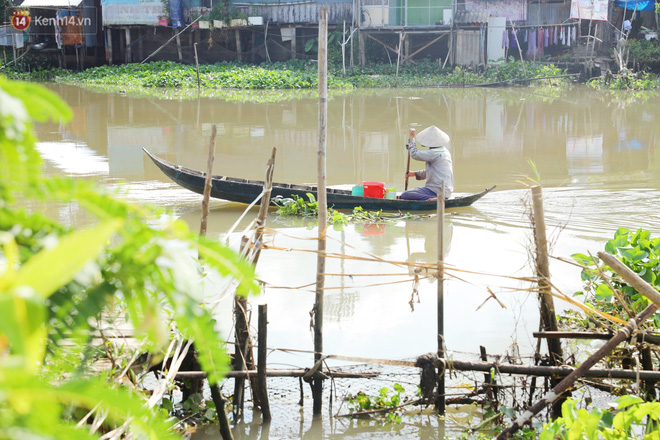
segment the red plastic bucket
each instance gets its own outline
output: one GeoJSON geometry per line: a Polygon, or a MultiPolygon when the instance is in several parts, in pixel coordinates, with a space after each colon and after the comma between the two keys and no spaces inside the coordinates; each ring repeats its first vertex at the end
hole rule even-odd
{"type": "Polygon", "coordinates": [[[383,198],[385,191],[384,182],[373,182],[365,181],[364,183],[363,181],[364,195],[366,197],[379,198],[383,198]]]}

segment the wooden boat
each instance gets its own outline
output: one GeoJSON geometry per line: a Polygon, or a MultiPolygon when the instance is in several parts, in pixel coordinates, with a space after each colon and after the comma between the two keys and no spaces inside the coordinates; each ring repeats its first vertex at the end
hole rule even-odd
{"type": "MultiPolygon", "coordinates": [[[[437,201],[422,201],[365,197],[352,195],[350,190],[327,188],[327,200],[328,206],[337,209],[351,209],[360,206],[365,210],[374,211],[378,210],[391,211],[428,211],[437,209],[437,201]]],[[[264,182],[260,181],[213,175],[211,197],[236,202],[250,204],[262,193],[264,182]]],[[[183,187],[199,194],[203,194],[206,173],[180,166],[155,156],[143,148],[144,151],[163,173],[176,183],[183,187]]],[[[306,193],[313,193],[316,197],[317,187],[308,185],[273,183],[271,195],[271,199],[277,197],[290,198],[294,195],[307,199],[306,193]]],[[[479,193],[453,197],[445,201],[445,208],[463,207],[469,206],[492,190],[494,186],[479,193]]]]}

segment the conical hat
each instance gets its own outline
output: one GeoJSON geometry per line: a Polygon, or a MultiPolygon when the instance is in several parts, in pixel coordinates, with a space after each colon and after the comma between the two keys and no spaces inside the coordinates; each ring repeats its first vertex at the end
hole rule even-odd
{"type": "Polygon", "coordinates": [[[418,133],[416,137],[418,143],[423,146],[430,148],[441,147],[446,146],[450,141],[450,137],[444,132],[435,126],[431,126],[418,133]]]}

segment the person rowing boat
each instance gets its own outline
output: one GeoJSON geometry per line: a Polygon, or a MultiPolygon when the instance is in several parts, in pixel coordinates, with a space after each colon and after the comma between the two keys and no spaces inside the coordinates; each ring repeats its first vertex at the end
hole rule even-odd
{"type": "Polygon", "coordinates": [[[451,137],[436,126],[430,126],[420,132],[417,136],[417,141],[421,146],[428,147],[429,151],[420,151],[417,147],[415,139],[415,128],[409,128],[409,140],[406,148],[413,159],[425,162],[425,169],[416,171],[406,171],[406,182],[409,177],[414,177],[418,180],[426,180],[425,186],[414,188],[401,193],[400,198],[406,200],[437,200],[438,196],[442,191],[444,181],[444,199],[449,199],[453,191],[453,168],[451,156],[447,148],[451,137]]]}

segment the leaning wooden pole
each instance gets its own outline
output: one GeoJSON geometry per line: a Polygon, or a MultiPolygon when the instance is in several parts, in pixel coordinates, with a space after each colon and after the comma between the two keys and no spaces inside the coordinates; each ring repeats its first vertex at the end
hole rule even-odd
{"type": "MultiPolygon", "coordinates": [[[[200,229],[200,235],[205,237],[207,230],[207,221],[209,213],[209,202],[212,185],[212,173],[214,161],[215,145],[215,140],[217,132],[217,126],[213,124],[209,145],[209,150],[207,164],[207,170],[203,195],[202,208],[202,213],[200,229]]],[[[209,383],[213,400],[216,407],[216,411],[220,428],[220,432],[222,440],[233,440],[233,437],[225,409],[226,405],[226,401],[222,395],[218,383],[209,383]]]]}
{"type": "MultiPolygon", "coordinates": [[[[233,369],[237,371],[246,371],[252,369],[248,367],[249,345],[249,341],[250,337],[249,332],[248,306],[247,299],[242,296],[236,295],[234,299],[235,341],[235,346],[233,364],[233,369]]],[[[240,377],[235,379],[234,384],[234,389],[232,406],[233,406],[234,421],[242,420],[244,411],[245,378],[240,377]]],[[[250,243],[244,242],[248,247],[250,243]]]]}
{"type": "MultiPolygon", "coordinates": [[[[235,341],[235,353],[233,363],[234,371],[246,371],[254,366],[254,359],[250,347],[250,339],[248,309],[248,302],[245,297],[236,295],[234,299],[235,341]]],[[[264,192],[256,222],[256,229],[253,241],[246,236],[242,238],[240,253],[251,263],[256,265],[260,254],[266,218],[272,190],[272,179],[277,148],[273,148],[271,157],[268,162],[263,191],[264,192]]],[[[234,399],[233,403],[235,419],[239,421],[243,416],[245,384],[245,378],[236,378],[234,385],[234,399]]]]}
{"type": "Polygon", "coordinates": [[[197,87],[199,93],[201,86],[199,69],[199,65],[197,47],[198,42],[194,42],[194,52],[196,68],[197,82],[197,87]]]}
{"type": "Polygon", "coordinates": [[[535,415],[554,402],[594,365],[613,350],[617,345],[627,339],[648,319],[660,308],[660,293],[653,287],[613,256],[599,251],[598,256],[615,272],[619,275],[636,290],[650,300],[652,303],[620,330],[605,344],[555,387],[542,399],[532,406],[513,422],[514,423],[505,429],[497,436],[498,440],[507,439],[517,431],[535,415]]]}
{"type": "Polygon", "coordinates": [[[520,58],[525,79],[527,79],[527,74],[523,55],[519,40],[518,41],[517,32],[514,25],[512,21],[510,19],[510,23],[516,44],[518,48],[520,58]]]}
{"type": "Polygon", "coordinates": [[[399,68],[400,64],[402,47],[404,36],[403,32],[399,32],[399,42],[397,46],[397,61],[396,68],[395,83],[395,87],[398,87],[398,82],[399,68]]]}
{"type": "Polygon", "coordinates": [[[218,417],[220,428],[219,428],[222,440],[233,440],[233,437],[229,420],[225,411],[226,401],[222,395],[219,384],[215,383],[216,384],[210,384],[210,388],[213,401],[216,407],[216,412],[218,415],[218,417]]]}
{"type": "MultiPolygon", "coordinates": [[[[445,186],[443,181],[441,189],[441,194],[438,194],[437,211],[437,219],[438,223],[437,230],[437,257],[438,261],[437,298],[437,353],[439,359],[444,359],[445,352],[444,329],[444,257],[443,253],[444,243],[444,225],[445,209],[444,196],[445,186]]],[[[437,396],[435,404],[437,412],[444,415],[445,409],[445,372],[441,369],[438,373],[437,392],[437,396]]]]}
{"type": "Polygon", "coordinates": [[[217,126],[213,124],[209,145],[209,150],[207,164],[207,170],[203,194],[202,209],[202,214],[200,228],[200,235],[205,236],[207,229],[207,221],[209,213],[209,202],[212,186],[212,174],[214,161],[215,147],[215,141],[217,130],[217,126]]]}
{"type": "MultiPolygon", "coordinates": [[[[542,189],[540,185],[536,185],[531,187],[533,206],[533,211],[534,235],[536,247],[536,269],[538,280],[539,293],[541,326],[544,331],[558,331],[554,302],[551,293],[548,248],[544,215],[542,189]]],[[[547,342],[550,360],[550,365],[555,366],[563,364],[563,353],[560,339],[548,339],[547,342]]],[[[560,399],[552,406],[552,417],[556,418],[561,416],[561,408],[562,400],[560,399]]],[[[558,383],[558,379],[551,379],[551,385],[555,387],[558,383]]]]}
{"type": "Polygon", "coordinates": [[[256,223],[256,229],[254,241],[255,246],[251,258],[248,259],[252,264],[256,264],[259,258],[263,240],[264,229],[266,224],[266,219],[272,191],[272,181],[274,170],[277,148],[273,147],[272,153],[267,165],[267,169],[264,184],[264,193],[257,218],[256,223]]]}
{"type": "MultiPolygon", "coordinates": [[[[318,205],[318,248],[315,304],[314,309],[314,358],[315,364],[321,361],[323,350],[323,316],[325,260],[327,220],[326,164],[327,97],[327,7],[323,6],[319,10],[318,64],[318,108],[319,112],[318,127],[319,142],[318,147],[318,191],[317,195],[318,205]]],[[[312,379],[313,399],[313,415],[321,414],[323,383],[322,379],[318,375],[312,379]]]]}
{"type": "MultiPolygon", "coordinates": [[[[537,270],[541,316],[541,322],[542,326],[545,331],[558,331],[554,303],[551,291],[548,249],[548,244],[546,234],[546,229],[543,206],[542,189],[540,185],[536,185],[531,188],[533,203],[534,234],[537,252],[536,259],[536,268],[537,270]]],[[[552,365],[560,365],[563,361],[563,354],[561,344],[558,339],[548,339],[548,348],[552,365]]]]}

